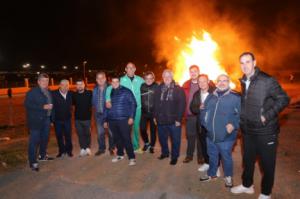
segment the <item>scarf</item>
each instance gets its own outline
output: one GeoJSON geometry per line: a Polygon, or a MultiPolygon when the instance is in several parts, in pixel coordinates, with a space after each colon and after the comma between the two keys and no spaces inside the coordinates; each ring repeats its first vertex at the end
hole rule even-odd
{"type": "Polygon", "coordinates": [[[165,101],[173,100],[173,94],[175,86],[175,82],[173,80],[169,86],[168,86],[164,84],[163,85],[161,89],[162,92],[161,93],[160,100],[162,101],[166,100],[165,101]],[[165,94],[165,92],[166,93],[166,97],[165,94]],[[164,98],[165,95],[165,99],[164,98]]]}

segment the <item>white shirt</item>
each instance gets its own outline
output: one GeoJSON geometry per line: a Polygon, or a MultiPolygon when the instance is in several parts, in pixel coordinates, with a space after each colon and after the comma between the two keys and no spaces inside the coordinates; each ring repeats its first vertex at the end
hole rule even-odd
{"type": "Polygon", "coordinates": [[[245,82],[246,90],[247,91],[249,87],[250,83],[250,80],[248,78],[245,82]]]}
{"type": "Polygon", "coordinates": [[[208,92],[203,93],[202,91],[201,93],[201,103],[204,103],[205,100],[209,94],[208,92]]]}
{"type": "Polygon", "coordinates": [[[65,94],[63,93],[59,90],[60,94],[62,95],[65,100],[66,100],[67,95],[67,91],[65,94]]]}

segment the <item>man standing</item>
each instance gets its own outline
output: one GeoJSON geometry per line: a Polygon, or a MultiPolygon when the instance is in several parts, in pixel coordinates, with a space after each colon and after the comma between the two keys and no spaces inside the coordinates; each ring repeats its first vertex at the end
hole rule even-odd
{"type": "MultiPolygon", "coordinates": [[[[106,74],[103,72],[98,72],[96,75],[96,80],[97,84],[93,91],[93,105],[95,112],[95,118],[97,129],[98,140],[98,144],[99,148],[95,155],[98,156],[105,153],[106,148],[105,139],[105,130],[107,127],[104,128],[104,121],[106,108],[105,103],[105,96],[107,87],[106,74]]],[[[111,155],[114,155],[114,143],[112,133],[110,129],[108,128],[109,147],[109,151],[111,155]]]]}
{"type": "Polygon", "coordinates": [[[91,130],[90,132],[91,124],[92,102],[92,92],[88,90],[85,89],[85,85],[84,81],[80,79],[76,81],[76,87],[77,91],[73,94],[73,104],[75,107],[75,125],[77,132],[79,140],[80,148],[81,148],[80,153],[81,158],[82,156],[91,155],[90,145],[91,143],[91,130]]]}
{"type": "MultiPolygon", "coordinates": [[[[135,75],[136,67],[134,63],[130,62],[126,65],[125,72],[126,70],[126,76],[125,74],[122,78],[121,76],[120,84],[125,87],[131,90],[134,95],[135,99],[137,103],[137,107],[133,126],[133,143],[134,151],[137,153],[143,153],[142,149],[140,149],[139,142],[139,133],[141,114],[141,95],[140,90],[141,86],[144,82],[143,78],[139,76],[135,75]]],[[[107,107],[109,108],[111,104],[110,103],[109,104],[110,100],[111,87],[108,87],[108,89],[106,95],[106,100],[108,105],[107,107]]]]}
{"type": "Polygon", "coordinates": [[[213,84],[209,84],[210,81],[207,75],[204,74],[200,74],[198,78],[199,89],[194,95],[192,101],[190,105],[190,109],[193,114],[197,115],[198,119],[198,124],[200,133],[199,137],[199,141],[201,146],[201,151],[204,162],[199,168],[198,170],[202,172],[208,171],[209,167],[209,157],[207,153],[207,142],[206,144],[207,131],[205,127],[201,124],[201,118],[203,117],[204,113],[204,105],[212,96],[213,91],[215,90],[215,86],[213,84]]]}
{"type": "Polygon", "coordinates": [[[183,88],[185,92],[186,102],[185,119],[186,117],[186,129],[187,147],[186,156],[184,160],[183,159],[183,163],[188,163],[193,160],[193,158],[196,145],[197,147],[197,156],[198,164],[200,164],[202,160],[201,148],[200,144],[199,133],[199,129],[197,123],[197,116],[192,113],[190,109],[190,106],[194,93],[199,90],[198,81],[199,72],[199,67],[196,65],[192,65],[189,69],[190,79],[183,84],[183,88]]]}
{"type": "Polygon", "coordinates": [[[24,103],[26,109],[27,117],[27,123],[29,130],[30,135],[29,140],[28,152],[29,164],[33,171],[39,171],[38,160],[37,162],[38,147],[39,145],[39,155],[40,153],[39,161],[53,160],[53,158],[47,156],[47,147],[50,129],[50,119],[52,111],[53,106],[52,101],[52,97],[50,92],[48,89],[49,80],[49,76],[45,73],[41,73],[38,77],[38,87],[36,87],[27,92],[24,103]]]}
{"type": "Polygon", "coordinates": [[[52,94],[53,98],[53,104],[54,114],[53,118],[55,129],[56,136],[59,150],[59,152],[56,157],[58,158],[67,155],[71,158],[73,156],[72,151],[72,127],[71,123],[72,113],[72,94],[69,90],[69,81],[65,79],[64,79],[60,81],[59,89],[55,91],[54,90],[52,94]]]}
{"type": "Polygon", "coordinates": [[[144,151],[148,151],[148,149],[150,153],[154,153],[154,148],[156,141],[156,125],[154,122],[154,118],[153,114],[154,108],[154,100],[155,92],[157,88],[158,85],[155,81],[155,76],[153,72],[149,71],[144,74],[145,83],[142,84],[141,89],[141,95],[142,113],[140,125],[140,129],[142,138],[144,142],[143,152],[144,151]],[[147,125],[148,121],[150,124],[150,132],[151,142],[149,142],[149,140],[147,130],[147,125]]]}
{"type": "Polygon", "coordinates": [[[176,165],[179,156],[181,139],[181,124],[186,104],[185,101],[185,95],[183,89],[177,85],[175,83],[173,79],[173,72],[168,69],[164,70],[162,75],[163,81],[159,86],[155,95],[154,112],[154,117],[156,122],[158,126],[158,131],[159,139],[161,146],[161,154],[159,158],[157,158],[161,160],[169,157],[168,137],[170,136],[172,145],[171,158],[170,165],[176,165]]]}
{"type": "Polygon", "coordinates": [[[130,90],[125,87],[120,85],[119,77],[114,76],[111,83],[112,85],[112,89],[110,97],[111,103],[111,108],[106,110],[105,125],[106,126],[108,122],[110,128],[113,133],[114,138],[117,148],[117,156],[111,160],[113,163],[118,162],[124,159],[124,147],[129,159],[129,166],[133,166],[136,165],[135,155],[133,150],[133,146],[131,140],[131,128],[133,124],[136,110],[136,103],[135,98],[133,94],[130,90]]]}
{"type": "Polygon", "coordinates": [[[276,150],[278,142],[279,124],[278,115],[289,103],[289,98],[286,93],[275,79],[269,75],[261,71],[256,65],[256,61],[254,55],[249,52],[245,52],[239,57],[242,71],[245,75],[240,79],[242,90],[241,121],[240,122],[243,138],[243,157],[244,171],[242,177],[242,184],[231,189],[231,192],[236,194],[243,193],[254,194],[253,179],[256,157],[260,156],[260,162],[263,175],[261,186],[261,194],[259,195],[259,199],[270,199],[274,180],[276,157],[276,150]]]}
{"type": "Polygon", "coordinates": [[[233,185],[232,178],[233,174],[233,170],[232,149],[234,144],[236,140],[237,134],[239,128],[240,106],[240,95],[232,91],[229,86],[230,81],[229,76],[223,74],[218,76],[217,81],[217,89],[213,92],[213,96],[204,104],[204,113],[203,124],[207,130],[207,150],[209,157],[209,168],[206,175],[201,177],[199,181],[208,181],[217,178],[217,172],[219,161],[219,157],[222,158],[224,173],[225,187],[232,187],[233,185]]]}

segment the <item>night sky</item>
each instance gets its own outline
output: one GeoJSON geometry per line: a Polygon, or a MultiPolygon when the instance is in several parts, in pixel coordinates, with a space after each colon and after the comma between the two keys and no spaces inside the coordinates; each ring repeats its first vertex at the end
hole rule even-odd
{"type": "MultiPolygon", "coordinates": [[[[155,64],[153,34],[156,24],[160,18],[158,10],[162,1],[148,0],[133,0],[129,1],[123,0],[73,0],[67,1],[63,0],[41,1],[15,1],[11,0],[1,2],[0,23],[0,64],[1,70],[19,70],[24,63],[30,62],[35,68],[43,64],[53,69],[57,69],[64,65],[71,66],[80,65],[83,60],[87,60],[90,66],[107,69],[131,61],[135,62],[139,65],[147,64],[151,65],[155,64]]],[[[244,15],[250,16],[256,29],[254,37],[260,37],[274,30],[274,18],[283,12],[288,14],[292,19],[291,28],[299,37],[300,26],[299,1],[287,1],[275,0],[271,1],[251,0],[225,0],[223,1],[215,1],[215,8],[218,14],[227,13],[236,14],[236,21],[244,15]]],[[[299,60],[297,54],[291,56],[293,60],[299,60]]],[[[172,2],[176,4],[177,0],[172,2]]]]}

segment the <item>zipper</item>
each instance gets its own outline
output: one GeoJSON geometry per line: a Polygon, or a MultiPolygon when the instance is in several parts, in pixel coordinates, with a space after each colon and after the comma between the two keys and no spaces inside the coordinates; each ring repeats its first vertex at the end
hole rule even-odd
{"type": "Polygon", "coordinates": [[[214,113],[213,120],[213,135],[214,133],[213,138],[214,143],[215,141],[215,139],[216,135],[214,125],[215,127],[215,118],[217,110],[219,103],[220,98],[218,96],[218,99],[214,113]]]}
{"type": "Polygon", "coordinates": [[[149,97],[150,93],[149,92],[149,87],[148,90],[148,114],[150,110],[149,105],[150,107],[149,100],[150,102],[149,97]]]}

